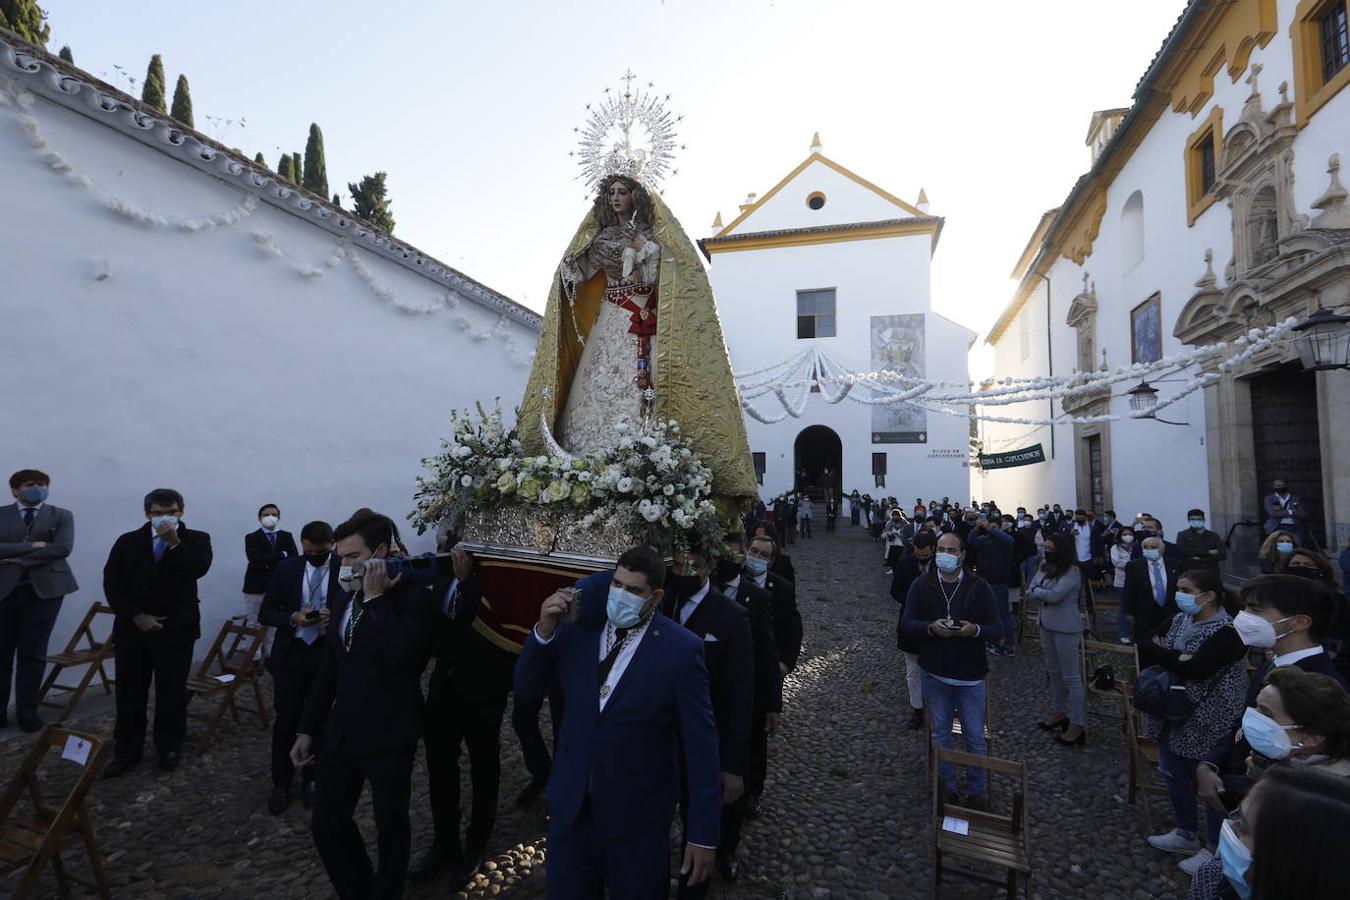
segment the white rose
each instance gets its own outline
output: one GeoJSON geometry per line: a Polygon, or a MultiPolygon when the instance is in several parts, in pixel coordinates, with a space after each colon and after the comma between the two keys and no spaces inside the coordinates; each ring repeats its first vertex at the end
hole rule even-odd
{"type": "Polygon", "coordinates": [[[668,484],[663,487],[663,492],[665,496],[671,496],[675,494],[675,489],[673,485],[668,484]]]}
{"type": "Polygon", "coordinates": [[[665,511],[663,506],[659,503],[653,503],[648,505],[646,509],[640,509],[643,518],[651,524],[661,519],[665,511]]]}
{"type": "Polygon", "coordinates": [[[468,488],[472,486],[474,482],[473,476],[466,474],[459,479],[460,486],[468,488]]]}
{"type": "Polygon", "coordinates": [[[628,493],[632,491],[633,487],[633,479],[627,476],[623,476],[618,479],[616,486],[617,490],[623,493],[628,493]]]}

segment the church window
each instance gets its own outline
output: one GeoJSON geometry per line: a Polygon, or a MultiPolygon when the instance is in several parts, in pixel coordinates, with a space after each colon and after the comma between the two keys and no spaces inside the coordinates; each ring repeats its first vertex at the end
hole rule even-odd
{"type": "Polygon", "coordinates": [[[1350,64],[1350,30],[1347,18],[1347,3],[1342,1],[1330,4],[1318,18],[1323,83],[1328,82],[1339,72],[1350,64]]]}
{"type": "Polygon", "coordinates": [[[1122,268],[1127,271],[1143,260],[1144,256],[1144,200],[1142,192],[1136,190],[1125,202],[1121,216],[1121,234],[1122,268]]]}
{"type": "Polygon", "coordinates": [[[805,339],[834,337],[836,333],[835,289],[802,290],[797,292],[797,339],[805,339]]]}
{"type": "Polygon", "coordinates": [[[1222,107],[1216,104],[1208,117],[1188,139],[1185,152],[1185,164],[1188,225],[1193,225],[1200,215],[1216,201],[1218,170],[1222,160],[1222,107]]]}
{"type": "Polygon", "coordinates": [[[812,192],[807,198],[806,202],[809,208],[813,210],[819,210],[825,205],[826,199],[825,195],[820,192],[812,192]]]}

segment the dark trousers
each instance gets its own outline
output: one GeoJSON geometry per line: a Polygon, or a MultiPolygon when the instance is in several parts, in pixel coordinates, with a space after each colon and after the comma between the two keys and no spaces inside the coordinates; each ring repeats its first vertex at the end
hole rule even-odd
{"type": "Polygon", "coordinates": [[[501,771],[500,752],[500,732],[508,695],[489,698],[464,698],[443,681],[432,685],[427,705],[425,738],[430,800],[436,843],[453,855],[458,855],[464,846],[474,854],[485,849],[495,822],[501,771]],[[460,745],[468,745],[472,797],[470,819],[462,846],[460,840],[460,745]]]}
{"type": "MultiPolygon", "coordinates": [[[[741,829],[744,823],[745,800],[744,795],[735,804],[723,805],[721,811],[721,839],[717,852],[718,856],[735,853],[739,843],[741,829]]],[[[676,894],[677,900],[703,900],[708,897],[715,873],[697,885],[688,885],[684,873],[679,876],[676,894]]],[[[683,847],[688,843],[687,817],[688,813],[686,785],[682,784],[682,798],[680,806],[682,843],[681,848],[681,858],[683,854],[683,847]]]]}
{"type": "MultiPolygon", "coordinates": [[[[518,697],[513,700],[511,720],[513,729],[519,740],[526,767],[533,781],[547,782],[551,769],[551,758],[549,748],[544,740],[539,723],[539,717],[542,710],[543,701],[522,703],[518,697]]],[[[561,691],[556,682],[550,686],[549,694],[550,716],[552,725],[553,745],[555,750],[562,717],[563,700],[561,691]]]]}
{"type": "Polygon", "coordinates": [[[667,897],[671,858],[667,830],[606,839],[596,830],[588,802],[576,821],[568,825],[555,816],[549,823],[546,874],[549,900],[604,900],[606,889],[610,898],[628,900],[663,900],[667,897]]]}
{"type": "Polygon", "coordinates": [[[147,724],[147,707],[150,684],[154,680],[156,705],[153,731],[154,745],[159,753],[176,752],[181,748],[186,732],[187,680],[191,667],[195,640],[177,642],[167,645],[154,641],[133,626],[117,630],[114,653],[116,668],[115,698],[116,702],[115,759],[131,762],[142,758],[147,724]]]}
{"type": "Polygon", "coordinates": [[[11,679],[13,681],[16,712],[21,716],[36,715],[40,687],[45,670],[48,641],[64,597],[39,598],[30,584],[19,584],[0,603],[0,718],[4,717],[10,694],[11,679]]]}
{"type": "MultiPolygon", "coordinates": [[[[275,717],[272,735],[272,756],[271,771],[273,784],[277,786],[291,785],[295,770],[289,755],[295,740],[301,715],[310,692],[321,661],[326,638],[320,637],[312,646],[297,638],[289,641],[284,657],[271,661],[275,717]]],[[[316,769],[311,765],[303,770],[302,777],[305,782],[313,781],[316,769]]]]}
{"type": "Polygon", "coordinates": [[[799,520],[799,526],[801,535],[808,538],[812,537],[811,524],[811,517],[807,516],[799,520]]]}
{"type": "Polygon", "coordinates": [[[318,855],[339,898],[401,898],[409,864],[411,837],[409,813],[412,773],[416,744],[397,751],[357,760],[342,749],[320,760],[316,777],[316,793],[311,829],[318,855]],[[353,815],[367,780],[369,784],[377,834],[378,868],[373,867],[353,815]]]}

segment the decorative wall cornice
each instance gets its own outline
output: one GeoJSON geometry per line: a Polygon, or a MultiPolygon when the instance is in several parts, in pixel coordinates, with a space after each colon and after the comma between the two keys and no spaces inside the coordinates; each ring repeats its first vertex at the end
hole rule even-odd
{"type": "Polygon", "coordinates": [[[401,242],[305,190],[287,182],[238,153],[173,120],[85,72],[8,34],[0,31],[0,78],[10,79],[22,89],[68,109],[227,184],[436,283],[460,297],[502,315],[536,332],[542,327],[540,315],[410,245],[401,242]]]}

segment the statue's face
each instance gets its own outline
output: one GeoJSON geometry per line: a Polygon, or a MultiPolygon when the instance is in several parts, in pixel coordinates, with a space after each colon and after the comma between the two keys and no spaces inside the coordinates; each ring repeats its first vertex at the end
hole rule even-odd
{"type": "Polygon", "coordinates": [[[631,191],[623,182],[616,179],[608,187],[608,198],[612,210],[618,217],[627,218],[632,212],[634,204],[634,199],[631,191]]]}

